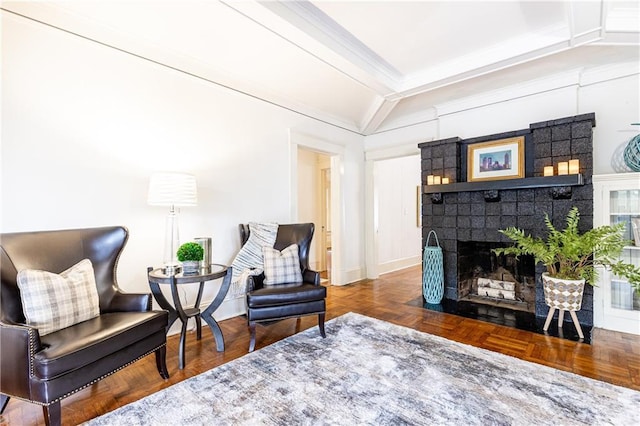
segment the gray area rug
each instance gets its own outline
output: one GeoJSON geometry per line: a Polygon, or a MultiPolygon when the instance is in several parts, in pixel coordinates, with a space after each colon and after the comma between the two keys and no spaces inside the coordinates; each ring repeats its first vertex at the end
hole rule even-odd
{"type": "Polygon", "coordinates": [[[320,338],[317,326],[182,382],[88,422],[89,425],[404,425],[464,424],[469,425],[562,425],[589,424],[640,425],[640,392],[620,387],[459,343],[354,313],[349,313],[326,323],[327,339],[320,338]]]}

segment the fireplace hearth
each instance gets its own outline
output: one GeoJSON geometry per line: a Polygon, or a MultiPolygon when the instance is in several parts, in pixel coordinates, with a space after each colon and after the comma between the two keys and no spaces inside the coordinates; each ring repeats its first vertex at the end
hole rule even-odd
{"type": "MultiPolygon", "coordinates": [[[[502,318],[507,324],[517,322],[516,317],[529,316],[533,318],[529,323],[543,322],[549,310],[544,301],[541,279],[544,267],[522,257],[517,262],[513,259],[500,259],[490,255],[492,249],[511,242],[498,231],[509,227],[517,227],[534,236],[545,237],[544,214],[548,214],[555,226],[563,227],[566,215],[572,207],[577,206],[581,213],[580,230],[585,231],[593,225],[592,150],[592,129],[595,125],[595,114],[585,114],[532,124],[526,129],[468,139],[453,138],[421,143],[422,183],[427,182],[427,175],[448,177],[451,185],[423,186],[422,197],[422,224],[423,246],[430,230],[437,232],[444,257],[445,292],[441,306],[432,308],[446,310],[465,316],[502,318]],[[525,139],[525,177],[521,179],[496,180],[484,182],[467,182],[467,151],[470,144],[521,136],[525,139]],[[574,179],[570,176],[543,177],[543,167],[578,158],[580,162],[580,174],[574,179]]],[[[583,308],[576,314],[583,329],[590,329],[593,323],[593,303],[591,286],[586,286],[583,301],[583,308]]],[[[564,327],[565,334],[574,327],[569,318],[564,327]]]]}

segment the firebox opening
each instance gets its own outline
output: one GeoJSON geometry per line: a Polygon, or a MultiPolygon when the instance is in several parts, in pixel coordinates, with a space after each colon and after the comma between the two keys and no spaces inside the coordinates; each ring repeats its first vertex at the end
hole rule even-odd
{"type": "Polygon", "coordinates": [[[467,301],[494,306],[498,306],[515,310],[535,313],[536,288],[535,279],[535,262],[533,256],[519,256],[517,260],[514,255],[503,255],[497,256],[492,250],[496,248],[505,247],[505,243],[477,241],[458,241],[458,301],[467,301]]]}

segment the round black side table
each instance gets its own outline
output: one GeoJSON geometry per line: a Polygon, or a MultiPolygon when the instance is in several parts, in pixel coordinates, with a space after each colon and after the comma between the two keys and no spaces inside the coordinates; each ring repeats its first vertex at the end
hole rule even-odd
{"type": "Polygon", "coordinates": [[[162,268],[148,268],[148,280],[153,295],[160,307],[168,311],[169,315],[168,331],[176,320],[180,319],[182,323],[180,339],[179,356],[179,369],[183,369],[185,364],[185,351],[187,324],[189,318],[196,317],[197,340],[201,339],[201,318],[208,324],[215,338],[217,351],[224,352],[224,339],[222,331],[214,318],[213,314],[223,302],[229,289],[231,282],[232,268],[218,264],[211,264],[209,268],[201,268],[197,274],[182,274],[168,275],[164,273],[162,268]],[[193,283],[200,283],[196,301],[193,308],[183,308],[179,297],[178,286],[182,284],[190,284],[193,283]],[[219,278],[224,278],[216,296],[210,304],[201,313],[200,306],[203,289],[206,282],[210,282],[219,278]],[[166,299],[160,288],[160,284],[170,284],[173,305],[166,299]]]}

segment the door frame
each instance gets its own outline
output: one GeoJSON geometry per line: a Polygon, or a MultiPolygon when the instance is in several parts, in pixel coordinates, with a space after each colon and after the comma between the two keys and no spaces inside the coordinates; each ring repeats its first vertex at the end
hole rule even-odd
{"type": "Polygon", "coordinates": [[[331,171],[331,215],[332,233],[331,237],[332,253],[332,285],[346,285],[343,267],[343,225],[345,221],[345,217],[341,207],[343,203],[343,187],[342,164],[344,164],[345,148],[321,138],[309,135],[293,129],[288,129],[289,143],[290,177],[290,217],[293,222],[298,221],[298,149],[304,149],[314,151],[330,157],[331,171]]]}
{"type": "MultiPolygon", "coordinates": [[[[330,184],[331,168],[329,163],[329,167],[323,167],[323,165],[319,165],[319,200],[320,198],[319,204],[321,211],[321,241],[320,245],[321,249],[320,257],[320,266],[319,270],[322,271],[328,270],[327,253],[327,223],[330,223],[331,217],[331,212],[327,210],[327,206],[331,206],[331,188],[330,184]],[[328,186],[327,183],[327,175],[328,177],[328,186]],[[326,195],[328,190],[329,196],[326,195]]],[[[330,157],[323,154],[319,154],[326,158],[328,158],[330,163],[330,157]]]]}
{"type": "MultiPolygon", "coordinates": [[[[378,190],[375,177],[375,169],[374,165],[376,161],[386,160],[400,157],[420,155],[420,150],[416,143],[396,146],[390,148],[367,151],[365,153],[365,216],[364,220],[365,224],[365,259],[366,277],[369,279],[375,279],[379,277],[378,266],[378,240],[377,236],[378,232],[378,190]]],[[[420,186],[420,181],[415,183],[420,186]]]]}

